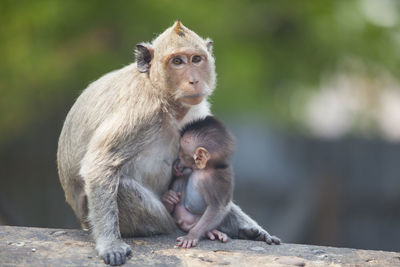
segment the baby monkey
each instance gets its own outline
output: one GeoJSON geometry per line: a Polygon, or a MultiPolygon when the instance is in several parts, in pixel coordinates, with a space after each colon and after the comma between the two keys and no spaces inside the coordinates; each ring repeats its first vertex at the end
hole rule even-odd
{"type": "Polygon", "coordinates": [[[233,171],[230,162],[230,158],[233,152],[234,144],[234,139],[221,122],[211,116],[208,116],[204,119],[198,120],[188,124],[181,131],[180,145],[178,157],[173,166],[173,172],[175,179],[171,185],[171,189],[164,194],[162,200],[166,208],[173,216],[176,222],[183,231],[188,232],[186,236],[177,237],[178,246],[185,248],[196,246],[200,238],[207,237],[212,240],[218,239],[222,242],[226,242],[229,238],[226,234],[221,232],[216,229],[220,224],[230,210],[230,204],[232,199],[234,182],[233,177],[233,171]]]}

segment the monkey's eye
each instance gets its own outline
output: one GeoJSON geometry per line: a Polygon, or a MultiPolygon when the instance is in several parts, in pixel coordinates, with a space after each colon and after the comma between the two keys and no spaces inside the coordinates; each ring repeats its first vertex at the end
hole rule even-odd
{"type": "Polygon", "coordinates": [[[192,57],[192,62],[195,63],[199,63],[202,59],[203,58],[199,55],[196,55],[192,57]]]}
{"type": "Polygon", "coordinates": [[[172,59],[172,63],[175,65],[180,65],[184,63],[182,59],[178,57],[176,57],[172,59]]]}

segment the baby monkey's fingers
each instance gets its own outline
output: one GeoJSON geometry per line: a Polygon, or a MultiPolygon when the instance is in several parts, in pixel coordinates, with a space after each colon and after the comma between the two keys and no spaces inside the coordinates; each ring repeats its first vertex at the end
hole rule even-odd
{"type": "Polygon", "coordinates": [[[212,232],[207,232],[206,235],[210,240],[215,240],[215,236],[214,235],[212,232]]]}
{"type": "Polygon", "coordinates": [[[176,192],[172,190],[167,191],[164,195],[166,197],[171,200],[174,204],[177,204],[179,202],[181,193],[180,192],[176,192]]]}

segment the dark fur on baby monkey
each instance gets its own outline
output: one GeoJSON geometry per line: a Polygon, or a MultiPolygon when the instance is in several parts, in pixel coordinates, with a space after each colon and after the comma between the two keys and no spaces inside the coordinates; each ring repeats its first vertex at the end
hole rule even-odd
{"type": "Polygon", "coordinates": [[[179,157],[175,162],[173,166],[173,173],[176,178],[172,184],[171,189],[164,194],[163,198],[163,202],[167,209],[173,216],[179,227],[189,234],[177,238],[178,246],[185,248],[196,246],[200,238],[207,237],[212,240],[217,238],[222,242],[228,241],[228,236],[217,228],[230,210],[230,205],[232,198],[234,182],[232,168],[230,162],[230,158],[233,153],[234,143],[234,139],[221,122],[211,116],[208,116],[204,119],[198,120],[188,124],[181,131],[179,157]]]}

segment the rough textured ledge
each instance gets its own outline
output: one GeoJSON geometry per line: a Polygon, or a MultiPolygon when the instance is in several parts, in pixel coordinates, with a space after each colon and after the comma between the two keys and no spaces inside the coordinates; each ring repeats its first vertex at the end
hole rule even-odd
{"type": "MultiPolygon", "coordinates": [[[[400,253],[394,252],[375,251],[315,246],[291,244],[283,244],[279,246],[270,246],[261,242],[238,240],[232,240],[225,244],[215,241],[201,241],[198,247],[186,250],[174,247],[176,237],[178,233],[167,236],[159,236],[144,238],[124,239],[133,247],[133,255],[124,266],[256,266],[400,266],[400,253]]],[[[87,232],[79,230],[52,229],[0,226],[0,266],[105,266],[100,258],[96,256],[94,244],[87,232]]]]}

